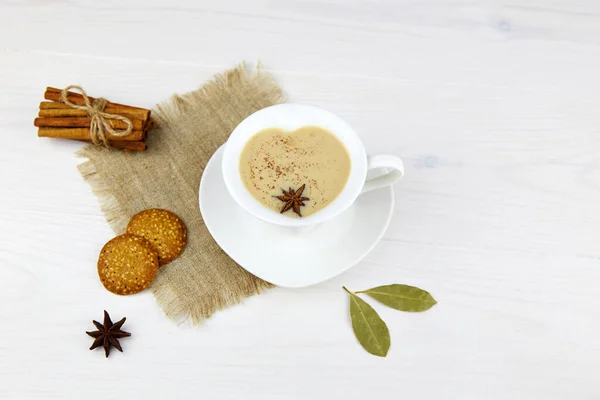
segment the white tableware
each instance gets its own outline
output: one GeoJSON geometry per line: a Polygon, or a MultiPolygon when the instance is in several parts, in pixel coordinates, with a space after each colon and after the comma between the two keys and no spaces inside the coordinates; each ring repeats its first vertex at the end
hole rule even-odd
{"type": "Polygon", "coordinates": [[[237,203],[250,214],[266,222],[285,227],[300,227],[313,226],[331,219],[346,211],[363,193],[392,184],[400,179],[404,173],[403,163],[398,157],[390,155],[367,156],[364,146],[355,131],[341,118],[330,112],[313,106],[287,103],[264,108],[249,116],[236,127],[225,145],[222,162],[222,172],[225,184],[230,194],[237,203]],[[290,218],[264,206],[248,192],[241,177],[239,165],[240,156],[248,140],[257,133],[268,128],[280,128],[290,132],[305,126],[318,126],[331,132],[344,144],[350,156],[351,166],[349,178],[342,192],[326,207],[312,215],[301,218],[290,218]],[[386,173],[372,179],[367,179],[367,172],[373,169],[382,170],[386,173]]]}
{"type": "Polygon", "coordinates": [[[389,224],[393,209],[393,192],[390,185],[372,190],[358,197],[354,203],[337,216],[307,231],[280,226],[259,220],[239,206],[230,195],[225,184],[221,168],[224,150],[222,146],[213,156],[205,168],[201,181],[199,197],[201,213],[207,228],[221,248],[236,262],[251,273],[273,284],[284,287],[301,287],[313,285],[337,276],[359,262],[369,253],[382,237],[389,224]]]}

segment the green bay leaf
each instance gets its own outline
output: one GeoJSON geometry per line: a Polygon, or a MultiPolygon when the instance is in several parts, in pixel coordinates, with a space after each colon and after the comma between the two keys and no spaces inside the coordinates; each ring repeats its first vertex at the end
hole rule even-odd
{"type": "Polygon", "coordinates": [[[365,350],[370,353],[377,356],[384,357],[387,355],[391,342],[388,328],[384,321],[379,316],[375,310],[366,302],[344,287],[350,296],[350,314],[353,330],[357,339],[365,350]]]}
{"type": "Polygon", "coordinates": [[[395,309],[408,312],[419,312],[426,311],[438,303],[429,292],[413,286],[398,284],[392,284],[373,288],[363,291],[355,292],[366,294],[384,304],[395,309]]]}

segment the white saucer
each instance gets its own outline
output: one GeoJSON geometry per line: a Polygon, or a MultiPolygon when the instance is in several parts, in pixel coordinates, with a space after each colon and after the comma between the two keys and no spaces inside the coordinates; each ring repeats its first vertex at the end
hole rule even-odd
{"type": "Polygon", "coordinates": [[[335,218],[312,228],[293,229],[272,225],[257,219],[238,206],[228,192],[222,177],[221,166],[223,146],[214,153],[205,169],[201,180],[199,199],[201,212],[208,230],[219,245],[231,258],[248,271],[264,280],[279,286],[292,288],[310,286],[335,277],[361,261],[374,247],[382,237],[388,226],[392,216],[394,201],[392,187],[386,187],[363,194],[348,210],[335,218]]]}

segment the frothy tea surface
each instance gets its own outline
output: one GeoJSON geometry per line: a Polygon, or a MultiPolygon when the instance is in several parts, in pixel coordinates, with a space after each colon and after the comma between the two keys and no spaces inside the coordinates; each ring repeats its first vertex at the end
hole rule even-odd
{"type": "Polygon", "coordinates": [[[351,164],[349,155],[343,143],[329,131],[315,126],[306,126],[290,132],[277,128],[266,129],[252,136],[243,149],[240,159],[240,172],[246,188],[260,203],[279,213],[288,205],[290,207],[283,214],[292,217],[297,217],[296,206],[302,216],[309,216],[322,209],[332,202],[342,191],[349,177],[351,164]],[[294,207],[288,200],[304,185],[304,190],[296,198],[309,198],[294,207]]]}

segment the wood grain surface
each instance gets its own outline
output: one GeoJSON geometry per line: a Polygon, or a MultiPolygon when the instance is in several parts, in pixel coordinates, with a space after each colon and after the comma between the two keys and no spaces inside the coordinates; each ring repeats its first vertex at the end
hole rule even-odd
{"type": "Polygon", "coordinates": [[[600,109],[600,3],[592,0],[420,0],[322,0],[118,1],[8,0],[0,4],[0,399],[165,398],[236,399],[600,399],[600,109]],[[331,281],[303,290],[274,289],[221,312],[197,328],[167,320],[148,292],[124,299],[105,292],[96,275],[97,254],[112,235],[93,194],[74,167],[81,162],[73,154],[83,144],[37,137],[33,121],[46,86],[82,85],[90,95],[149,108],[174,93],[195,89],[213,74],[244,60],[255,66],[260,59],[293,101],[318,105],[341,115],[357,129],[370,153],[393,153],[405,159],[406,177],[395,189],[395,215],[385,238],[361,264],[331,281]],[[347,295],[340,286],[358,290],[389,283],[413,284],[431,292],[440,304],[424,314],[407,314],[374,305],[390,328],[392,345],[385,360],[362,351],[351,330],[347,295]],[[89,352],[91,319],[100,319],[105,308],[115,320],[128,316],[124,329],[133,335],[121,341],[125,351],[105,359],[102,351],[89,352]]]}

